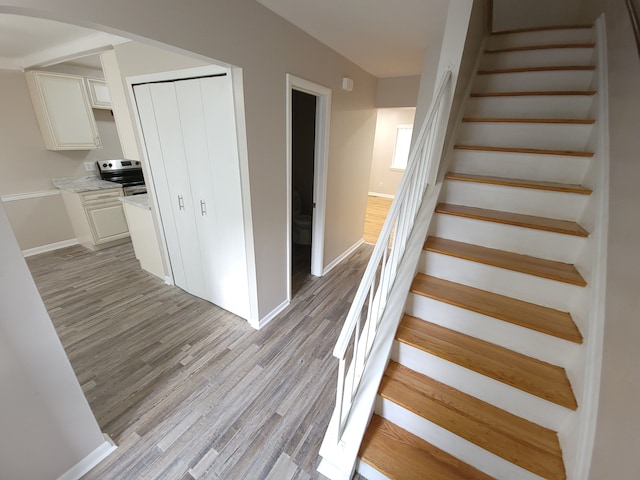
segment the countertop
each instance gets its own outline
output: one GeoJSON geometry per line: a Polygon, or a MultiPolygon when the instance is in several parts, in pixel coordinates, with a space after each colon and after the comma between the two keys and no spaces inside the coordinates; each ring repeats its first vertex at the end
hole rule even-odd
{"type": "Polygon", "coordinates": [[[141,194],[139,195],[135,195],[123,197],[120,197],[120,201],[124,204],[124,203],[149,210],[151,210],[150,200],[148,194],[141,194]]]}
{"type": "Polygon", "coordinates": [[[84,176],[82,177],[74,177],[56,178],[52,179],[53,184],[59,189],[66,190],[76,193],[91,191],[103,190],[117,188],[122,188],[121,184],[105,181],[95,176],[84,176]]]}

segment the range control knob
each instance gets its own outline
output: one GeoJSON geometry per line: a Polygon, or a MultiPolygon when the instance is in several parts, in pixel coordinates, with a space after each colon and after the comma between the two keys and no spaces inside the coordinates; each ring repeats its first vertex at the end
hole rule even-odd
{"type": "Polygon", "coordinates": [[[109,163],[108,166],[111,167],[113,166],[112,163],[109,163]]]}
{"type": "Polygon", "coordinates": [[[108,166],[106,165],[108,164],[104,163],[101,165],[105,168],[108,166]]]}

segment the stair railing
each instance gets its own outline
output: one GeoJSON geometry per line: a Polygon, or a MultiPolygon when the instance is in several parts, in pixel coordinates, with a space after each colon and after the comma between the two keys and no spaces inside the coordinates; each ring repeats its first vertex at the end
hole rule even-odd
{"type": "Polygon", "coordinates": [[[336,406],[338,422],[336,445],[340,442],[350,415],[353,402],[378,331],[383,313],[410,235],[427,187],[435,184],[439,168],[445,129],[448,116],[442,115],[445,95],[451,84],[451,69],[443,72],[431,105],[410,152],[407,167],[360,284],[333,353],[339,361],[339,367],[336,406]]]}

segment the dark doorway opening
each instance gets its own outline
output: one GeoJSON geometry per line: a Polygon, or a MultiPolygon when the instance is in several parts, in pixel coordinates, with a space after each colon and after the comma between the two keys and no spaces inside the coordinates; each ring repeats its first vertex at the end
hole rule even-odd
{"type": "Polygon", "coordinates": [[[311,278],[311,259],[312,229],[314,209],[314,178],[315,158],[317,97],[297,90],[292,90],[292,143],[291,147],[292,155],[292,200],[292,257],[291,261],[292,269],[292,296],[311,278]]]}

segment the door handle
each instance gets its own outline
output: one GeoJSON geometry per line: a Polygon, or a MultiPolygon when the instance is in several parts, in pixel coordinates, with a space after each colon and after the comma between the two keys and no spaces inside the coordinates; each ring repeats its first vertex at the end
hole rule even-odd
{"type": "Polygon", "coordinates": [[[206,205],[205,201],[201,200],[200,203],[201,211],[201,215],[204,216],[207,214],[206,205]]]}
{"type": "Polygon", "coordinates": [[[179,210],[184,210],[184,204],[183,197],[180,195],[178,195],[178,202],[179,210]]]}

